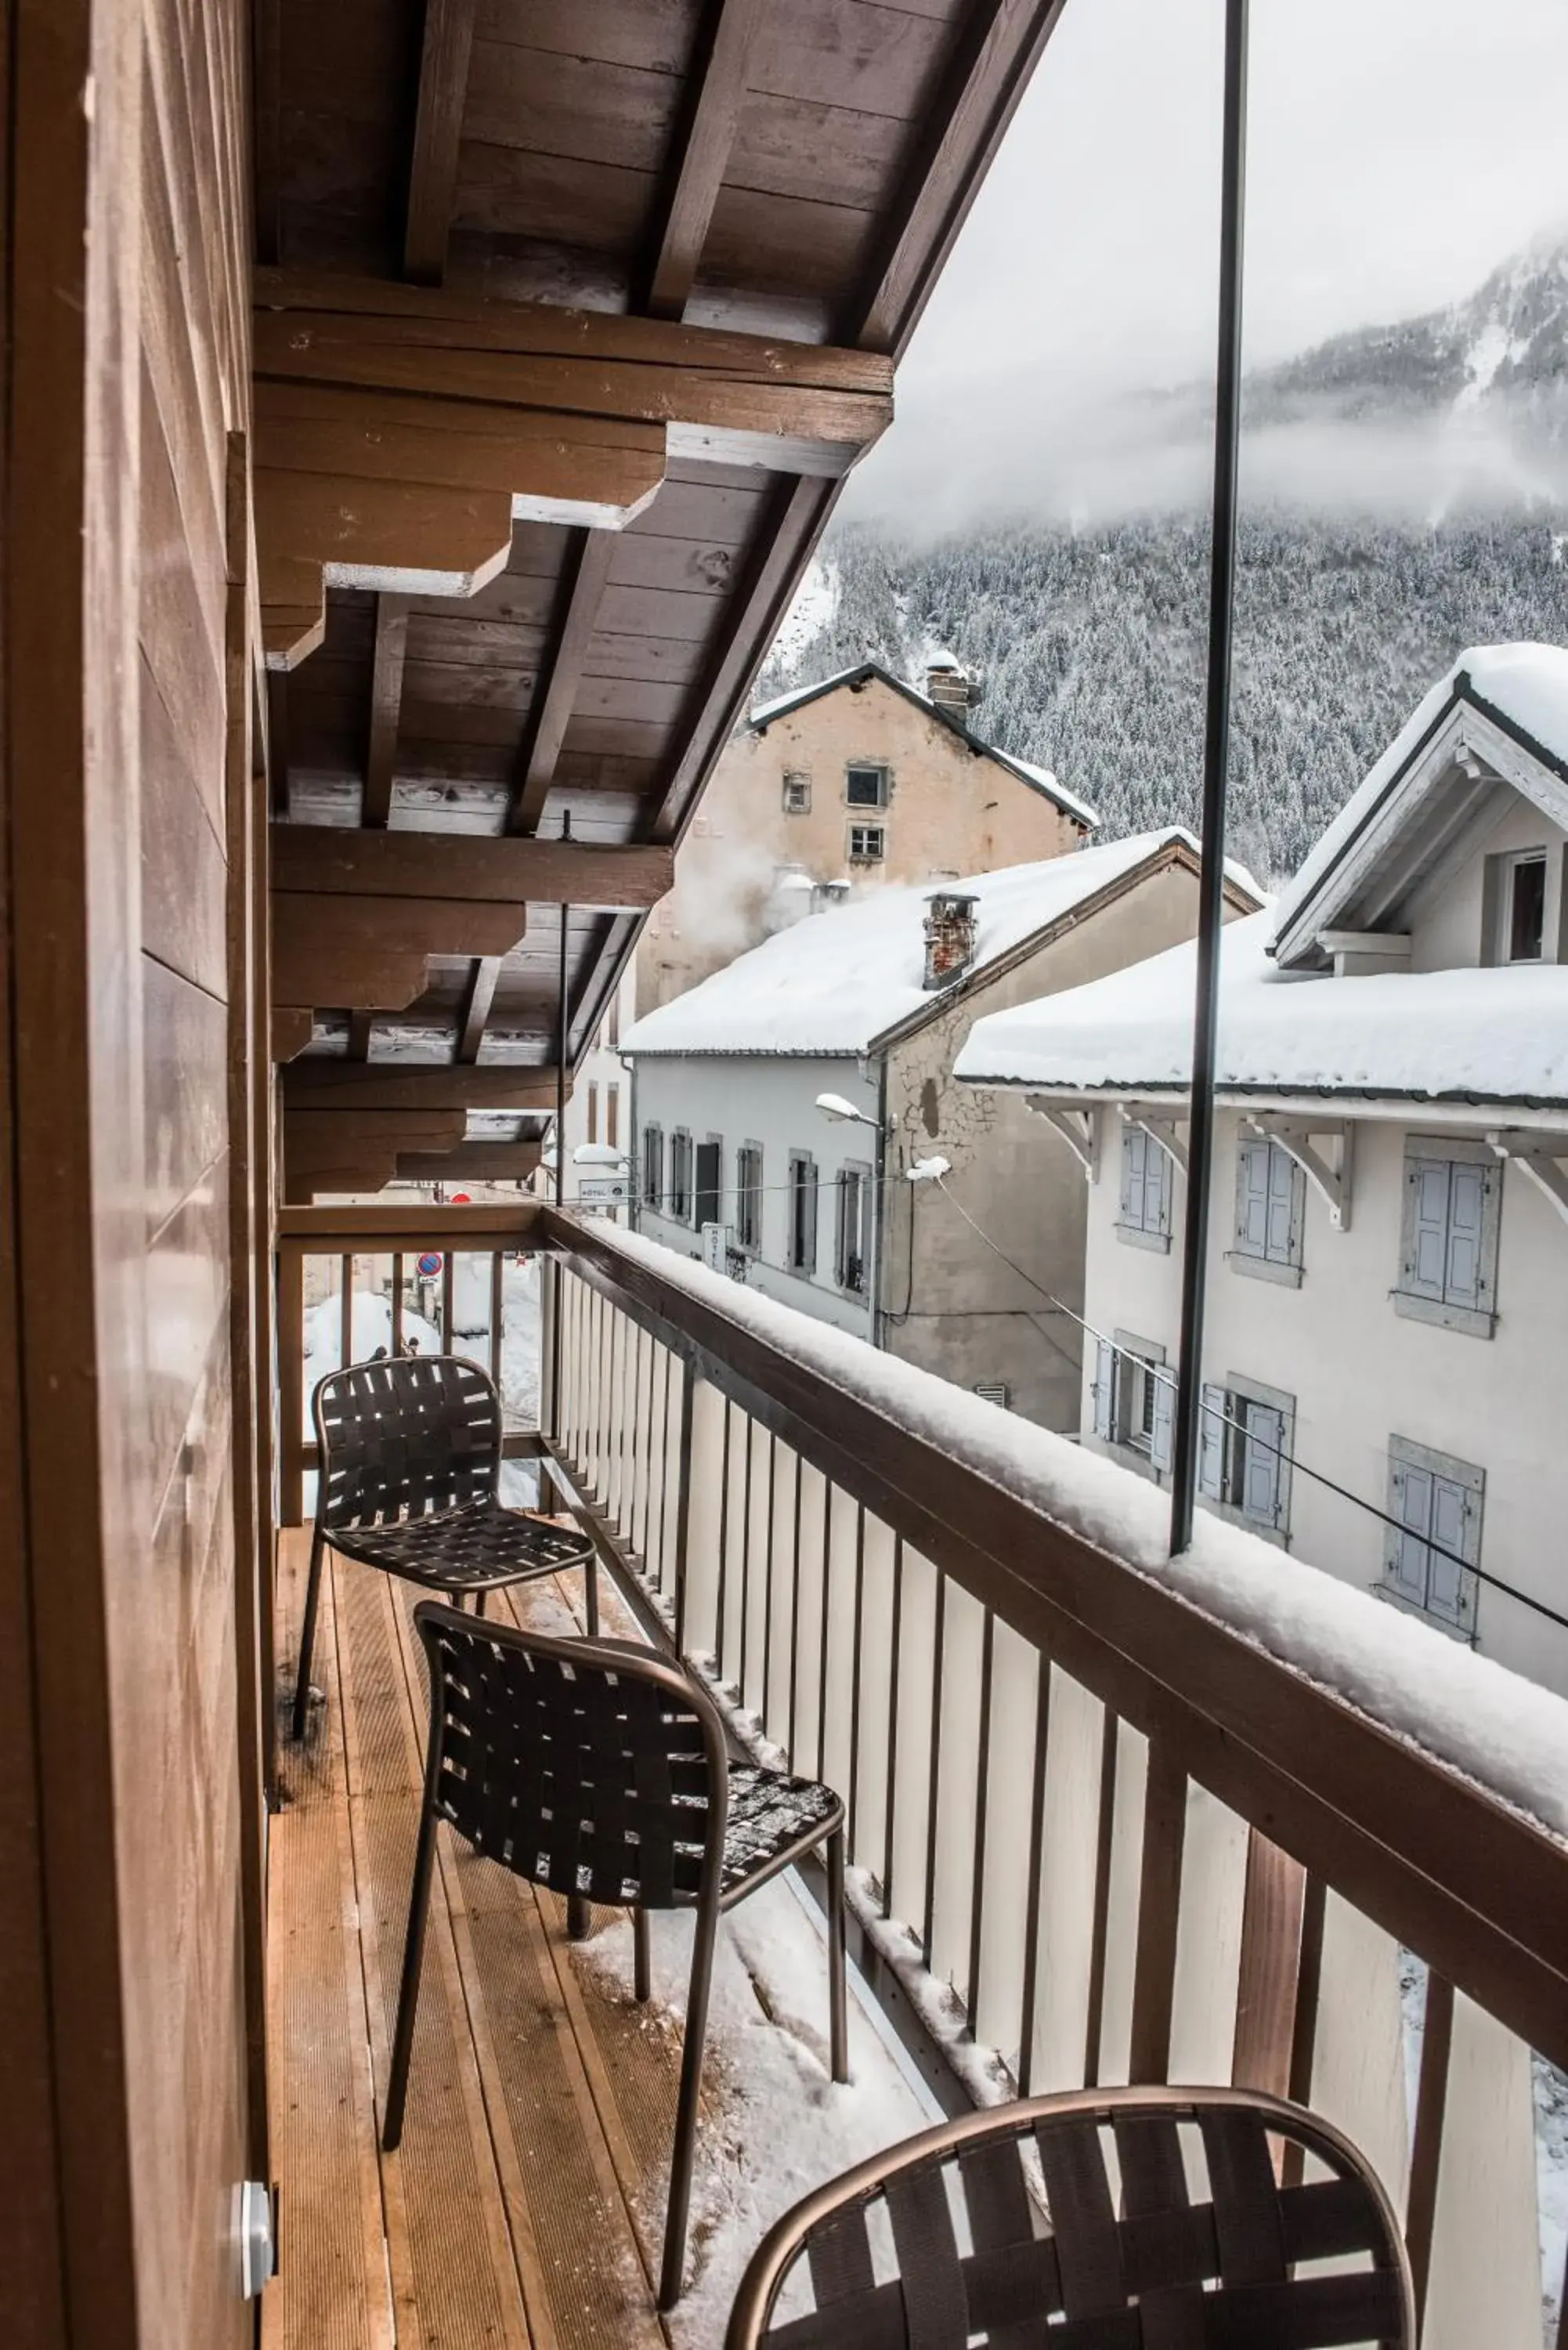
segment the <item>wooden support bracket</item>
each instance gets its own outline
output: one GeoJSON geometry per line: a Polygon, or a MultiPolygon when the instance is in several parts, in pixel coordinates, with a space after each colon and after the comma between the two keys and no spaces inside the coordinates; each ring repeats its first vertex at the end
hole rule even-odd
{"type": "Polygon", "coordinates": [[[1143,1110],[1135,1103],[1119,1104],[1122,1117],[1127,1123],[1146,1132],[1169,1157],[1174,1166],[1185,1175],[1188,1170],[1188,1146],[1176,1131],[1180,1121],[1177,1118],[1143,1110]]]}
{"type": "Polygon", "coordinates": [[[1342,1232],[1350,1229],[1353,1200],[1355,1120],[1330,1118],[1307,1122],[1261,1112],[1242,1118],[1243,1131],[1275,1142],[1298,1167],[1326,1203],[1331,1226],[1342,1232]],[[1340,1146],[1338,1166],[1331,1166],[1316,1145],[1319,1140],[1338,1139],[1340,1146]]]}
{"type": "Polygon", "coordinates": [[[1488,1132],[1487,1140],[1500,1159],[1512,1161],[1552,1205],[1564,1221],[1568,1222],[1568,1136],[1553,1137],[1537,1133],[1495,1130],[1488,1132]]]}
{"type": "Polygon", "coordinates": [[[1027,1097],[1029,1108],[1045,1120],[1073,1151],[1089,1182],[1098,1179],[1100,1149],[1100,1122],[1096,1109],[1080,1110],[1051,1104],[1034,1097],[1027,1097]]]}
{"type": "Polygon", "coordinates": [[[267,662],[288,669],[322,641],[326,587],[350,586],[403,594],[471,595],[505,565],[514,517],[618,531],[649,504],[662,481],[670,455],[827,478],[841,476],[890,421],[892,369],[887,358],[658,320],[457,297],[440,289],[265,268],[257,273],[254,335],[257,530],[267,662]]]}

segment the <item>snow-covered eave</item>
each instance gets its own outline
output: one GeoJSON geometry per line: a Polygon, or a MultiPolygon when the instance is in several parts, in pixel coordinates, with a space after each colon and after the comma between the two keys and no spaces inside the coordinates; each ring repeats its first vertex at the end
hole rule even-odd
{"type": "MultiPolygon", "coordinates": [[[[1504,1123],[1558,1130],[1568,1127],[1568,1100],[1542,1097],[1362,1088],[1327,1085],[1266,1086],[1220,1085],[1215,1097],[1218,1107],[1242,1110],[1261,1106],[1293,1114],[1321,1110],[1325,1102],[1346,1106],[1342,1113],[1365,1119],[1408,1122],[1413,1113],[1430,1112],[1447,1123],[1483,1131],[1504,1123]]],[[[1123,1078],[1102,1086],[1075,1085],[1018,1075],[959,1071],[959,1081],[971,1087],[1020,1093],[1043,1106],[1080,1110],[1131,1103],[1188,1114],[1190,1087],[1166,1078],[1144,1081],[1123,1078]]]]}
{"type": "Polygon", "coordinates": [[[642,1045],[628,1049],[623,1042],[620,1048],[623,1057],[633,1060],[657,1059],[840,1060],[861,1061],[873,1049],[871,1042],[846,1043],[842,1038],[831,1044],[750,1044],[729,1042],[710,1045],[699,1044],[642,1045]]]}

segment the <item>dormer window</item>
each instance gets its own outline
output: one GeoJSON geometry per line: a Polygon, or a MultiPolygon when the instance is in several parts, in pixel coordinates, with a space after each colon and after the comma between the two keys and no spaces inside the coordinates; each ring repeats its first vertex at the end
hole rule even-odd
{"type": "Polygon", "coordinates": [[[1511,860],[1507,877],[1507,898],[1504,935],[1505,960],[1510,962],[1542,961],[1544,950],[1547,868],[1544,848],[1521,853],[1511,860]]]}

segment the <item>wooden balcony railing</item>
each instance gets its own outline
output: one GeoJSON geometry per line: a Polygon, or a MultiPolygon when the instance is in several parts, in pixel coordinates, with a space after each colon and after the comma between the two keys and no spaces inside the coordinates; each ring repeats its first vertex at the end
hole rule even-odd
{"type": "Polygon", "coordinates": [[[1404,2218],[1431,2349],[1537,2350],[1563,2285],[1562,2241],[1538,2223],[1538,2161],[1568,2158],[1568,2092],[1551,2068],[1568,2066],[1568,1847],[1521,1812],[1034,1508],[723,1309],[722,1302],[582,1222],[535,1208],[286,1211],[281,1243],[285,1506],[302,1491],[304,1391],[286,1348],[305,1253],[538,1249],[545,1258],[540,1431],[527,1438],[641,1598],[644,1618],[731,1694],[742,1729],[844,1790],[861,1920],[981,2096],[1124,2081],[1234,2082],[1296,2095],[1345,2128],[1375,2160],[1404,2218]]]}

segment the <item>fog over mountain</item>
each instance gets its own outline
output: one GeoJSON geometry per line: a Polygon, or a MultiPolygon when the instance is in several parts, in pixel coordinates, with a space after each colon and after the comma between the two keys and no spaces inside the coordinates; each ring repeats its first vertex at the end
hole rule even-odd
{"type": "MultiPolygon", "coordinates": [[[[1501,265],[1468,300],[1404,323],[1344,334],[1246,381],[1231,846],[1270,880],[1288,874],[1430,681],[1467,643],[1524,638],[1568,643],[1568,236],[1542,240],[1501,265]]],[[[944,642],[984,680],[976,731],[1058,773],[1102,810],[1104,837],[1196,816],[1200,767],[1206,623],[1210,403],[1197,390],[1127,400],[1054,448],[1052,474],[970,495],[956,516],[927,484],[837,525],[768,661],[759,697],[874,656],[919,681],[931,640],[944,642]]]]}

